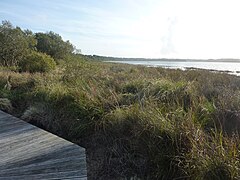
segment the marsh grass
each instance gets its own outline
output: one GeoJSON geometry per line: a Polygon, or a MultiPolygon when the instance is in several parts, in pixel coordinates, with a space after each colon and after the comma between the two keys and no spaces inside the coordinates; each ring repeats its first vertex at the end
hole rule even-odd
{"type": "MultiPolygon", "coordinates": [[[[95,61],[88,57],[78,55],[68,57],[65,62],[61,61],[54,71],[42,74],[38,73],[31,74],[27,73],[19,73],[8,69],[2,68],[0,72],[0,98],[8,99],[12,106],[13,114],[41,127],[86,147],[88,151],[99,152],[98,157],[94,166],[99,168],[94,170],[88,169],[91,173],[88,178],[93,179],[97,176],[103,179],[130,178],[143,179],[239,179],[240,167],[239,160],[240,150],[239,143],[240,117],[240,78],[235,76],[199,70],[189,70],[185,71],[110,63],[95,61]],[[5,88],[6,83],[10,83],[10,88],[5,88]]],[[[94,157],[90,153],[89,164],[94,157]]],[[[6,110],[1,106],[1,110],[6,110]]]]}

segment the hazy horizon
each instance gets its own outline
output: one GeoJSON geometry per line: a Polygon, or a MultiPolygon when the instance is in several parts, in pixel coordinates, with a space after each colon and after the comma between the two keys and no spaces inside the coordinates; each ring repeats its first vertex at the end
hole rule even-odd
{"type": "Polygon", "coordinates": [[[173,58],[169,57],[167,58],[161,57],[157,58],[156,56],[156,58],[144,57],[130,57],[114,56],[103,55],[93,54],[84,54],[83,52],[83,55],[92,56],[96,56],[109,58],[130,59],[139,59],[154,60],[164,60],[162,59],[171,60],[235,60],[240,61],[240,58],[173,58]]]}
{"type": "Polygon", "coordinates": [[[83,54],[117,57],[136,58],[156,58],[199,59],[240,59],[240,28],[237,23],[240,16],[240,12],[238,8],[240,4],[237,0],[214,0],[210,1],[204,0],[185,0],[181,1],[173,0],[118,0],[114,1],[108,0],[99,1],[95,0],[88,1],[84,0],[79,1],[75,0],[64,1],[64,0],[39,1],[21,0],[2,0],[0,3],[0,12],[1,20],[8,20],[17,26],[37,32],[53,31],[61,35],[64,40],[70,40],[77,48],[81,49],[83,54]]]}

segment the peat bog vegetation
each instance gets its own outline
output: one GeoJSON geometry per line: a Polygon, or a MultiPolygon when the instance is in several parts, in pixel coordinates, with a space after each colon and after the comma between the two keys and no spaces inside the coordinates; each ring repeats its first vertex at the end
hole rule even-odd
{"type": "Polygon", "coordinates": [[[68,42],[64,42],[59,35],[52,33],[43,33],[37,36],[28,30],[28,34],[20,29],[10,26],[5,23],[1,27],[0,35],[1,47],[0,61],[1,65],[0,76],[0,108],[5,111],[78,144],[85,147],[87,151],[88,179],[225,179],[240,179],[240,173],[240,77],[221,73],[214,73],[203,70],[179,70],[101,62],[89,56],[73,53],[73,46],[68,42]],[[6,46],[17,33],[23,34],[15,36],[27,40],[32,39],[33,45],[27,41],[23,43],[26,47],[23,55],[16,50],[19,44],[6,46]],[[54,43],[56,48],[60,43],[67,45],[63,50],[69,53],[59,54],[51,54],[50,47],[43,50],[40,43],[54,43]]]}

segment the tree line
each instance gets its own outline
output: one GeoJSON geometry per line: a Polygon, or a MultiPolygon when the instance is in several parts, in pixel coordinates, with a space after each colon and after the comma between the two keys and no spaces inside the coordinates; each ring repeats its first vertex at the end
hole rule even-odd
{"type": "Polygon", "coordinates": [[[39,72],[44,72],[54,68],[59,60],[64,59],[68,54],[72,54],[76,50],[74,46],[68,41],[64,41],[60,35],[51,31],[50,32],[42,33],[43,32],[34,33],[30,30],[22,30],[19,26],[14,27],[11,22],[4,20],[0,26],[0,65],[8,67],[17,67],[20,71],[39,72]]]}

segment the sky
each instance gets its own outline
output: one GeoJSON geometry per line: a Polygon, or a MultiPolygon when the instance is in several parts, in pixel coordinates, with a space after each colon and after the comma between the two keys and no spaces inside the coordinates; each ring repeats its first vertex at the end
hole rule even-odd
{"type": "Polygon", "coordinates": [[[192,58],[196,59],[227,58],[240,58],[240,0],[129,0],[0,0],[0,20],[8,20],[14,25],[37,32],[42,32],[53,31],[61,35],[64,40],[68,40],[85,54],[121,57],[165,58],[192,58]]]}

